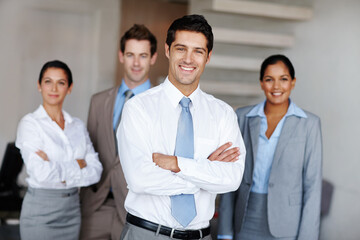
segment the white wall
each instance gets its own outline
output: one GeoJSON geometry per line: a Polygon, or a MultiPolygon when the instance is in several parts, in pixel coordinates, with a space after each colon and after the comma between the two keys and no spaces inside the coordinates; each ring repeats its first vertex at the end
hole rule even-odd
{"type": "Polygon", "coordinates": [[[15,140],[17,125],[21,117],[30,112],[34,111],[42,101],[36,87],[38,77],[41,67],[45,62],[56,59],[62,60],[68,64],[73,73],[74,85],[72,94],[65,100],[64,109],[73,115],[86,121],[90,97],[94,93],[112,86],[115,82],[119,34],[120,0],[51,0],[0,0],[0,120],[0,165],[7,142],[15,140]]]}
{"type": "Polygon", "coordinates": [[[324,154],[323,171],[324,177],[332,182],[335,187],[329,215],[323,219],[321,230],[321,240],[351,240],[360,239],[360,229],[359,225],[360,217],[360,176],[359,172],[360,166],[360,143],[359,139],[360,131],[360,110],[359,106],[360,100],[360,66],[360,1],[356,0],[315,0],[314,11],[314,17],[311,21],[300,24],[295,27],[296,47],[286,52],[293,60],[297,73],[297,85],[292,97],[298,105],[319,115],[322,120],[324,154]]]}

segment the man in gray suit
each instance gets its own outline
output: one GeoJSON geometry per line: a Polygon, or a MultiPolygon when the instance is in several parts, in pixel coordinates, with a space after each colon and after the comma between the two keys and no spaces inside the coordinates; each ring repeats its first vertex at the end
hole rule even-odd
{"type": "Polygon", "coordinates": [[[156,61],[157,56],[156,49],[157,41],[154,35],[143,25],[135,25],[122,36],[120,43],[119,59],[124,67],[124,75],[121,85],[96,94],[92,97],[89,111],[88,122],[88,130],[95,149],[98,153],[99,157],[104,169],[100,181],[96,184],[90,187],[82,188],[80,192],[82,217],[81,239],[118,239],[125,223],[126,212],[124,208],[124,201],[127,194],[127,186],[120,163],[115,135],[120,120],[123,107],[125,102],[130,98],[150,88],[151,85],[148,76],[150,68],[156,61]]]}

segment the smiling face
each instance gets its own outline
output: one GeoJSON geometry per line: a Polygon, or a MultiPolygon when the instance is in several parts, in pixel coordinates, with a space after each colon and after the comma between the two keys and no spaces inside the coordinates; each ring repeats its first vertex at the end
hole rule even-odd
{"type": "Polygon", "coordinates": [[[266,97],[268,104],[277,105],[288,104],[289,97],[292,90],[295,86],[296,78],[292,79],[290,75],[289,70],[285,64],[281,61],[276,62],[278,63],[272,64],[267,66],[265,70],[263,79],[261,79],[260,84],[263,91],[266,97]]]}
{"type": "Polygon", "coordinates": [[[170,47],[165,43],[165,51],[166,55],[169,60],[169,75],[168,73],[169,81],[176,87],[186,96],[189,96],[197,87],[199,83],[200,77],[204,70],[206,64],[209,62],[212,52],[209,53],[207,47],[207,40],[205,36],[201,33],[189,31],[176,31],[175,35],[175,39],[172,43],[170,47]]]}
{"type": "Polygon", "coordinates": [[[49,67],[44,73],[41,80],[41,83],[38,83],[38,90],[41,92],[43,100],[43,106],[58,106],[62,107],[62,105],[67,94],[70,94],[71,90],[72,90],[73,84],[69,85],[67,76],[64,70],[59,68],[49,67]]]}
{"type": "Polygon", "coordinates": [[[124,64],[124,80],[127,86],[132,89],[133,88],[140,85],[145,82],[148,78],[150,67],[152,65],[156,62],[157,52],[151,57],[151,50],[150,41],[146,40],[130,39],[126,41],[125,46],[124,52],[119,51],[119,58],[120,62],[124,64]]]}

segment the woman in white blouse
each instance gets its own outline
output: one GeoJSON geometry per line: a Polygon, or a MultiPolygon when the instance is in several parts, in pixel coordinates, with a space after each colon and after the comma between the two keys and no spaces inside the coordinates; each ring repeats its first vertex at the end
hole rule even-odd
{"type": "Polygon", "coordinates": [[[16,145],[21,151],[28,175],[27,181],[29,186],[23,202],[20,220],[20,227],[21,239],[25,240],[56,239],[78,239],[81,219],[78,192],[78,187],[91,185],[99,181],[102,170],[102,166],[90,140],[87,130],[82,121],[69,115],[62,108],[65,97],[70,94],[73,87],[71,71],[65,63],[55,60],[46,63],[41,70],[38,82],[38,89],[42,96],[43,102],[35,112],[28,114],[21,119],[18,127],[16,145]]]}

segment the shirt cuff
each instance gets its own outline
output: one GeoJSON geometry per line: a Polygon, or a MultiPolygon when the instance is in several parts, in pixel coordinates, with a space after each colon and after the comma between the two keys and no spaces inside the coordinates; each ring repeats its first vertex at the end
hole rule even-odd
{"type": "Polygon", "coordinates": [[[218,235],[217,238],[220,239],[233,239],[233,236],[231,235],[218,235]]]}
{"type": "Polygon", "coordinates": [[[186,174],[189,170],[187,169],[193,169],[194,163],[196,163],[196,161],[195,159],[191,159],[182,157],[178,157],[177,155],[178,165],[178,166],[180,169],[179,175],[185,176],[183,174],[185,173],[186,176],[186,174]]]}

